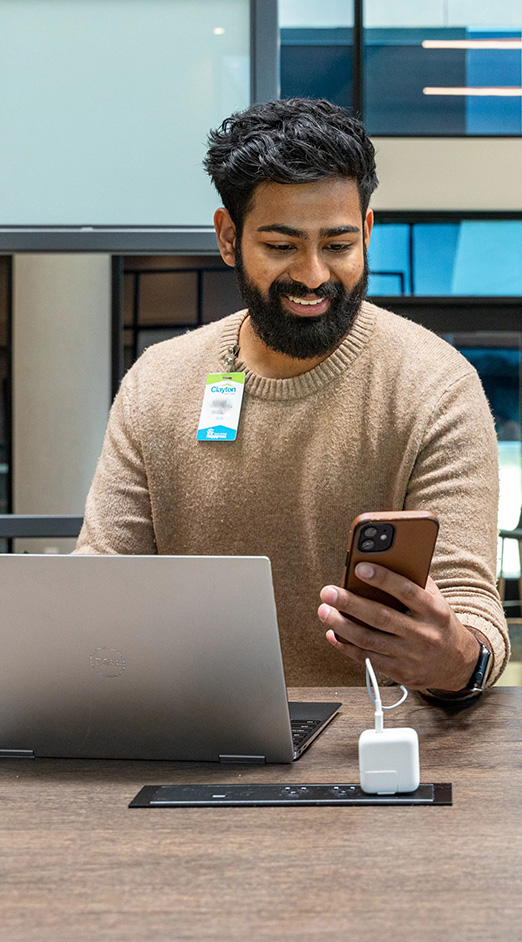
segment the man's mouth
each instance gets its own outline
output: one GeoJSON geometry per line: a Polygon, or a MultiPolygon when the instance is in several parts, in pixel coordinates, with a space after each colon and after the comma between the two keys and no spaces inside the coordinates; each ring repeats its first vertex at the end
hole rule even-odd
{"type": "Polygon", "coordinates": [[[285,305],[291,312],[303,315],[309,314],[313,316],[318,316],[326,311],[330,303],[330,299],[323,297],[319,297],[303,298],[290,295],[281,297],[285,305]]]}

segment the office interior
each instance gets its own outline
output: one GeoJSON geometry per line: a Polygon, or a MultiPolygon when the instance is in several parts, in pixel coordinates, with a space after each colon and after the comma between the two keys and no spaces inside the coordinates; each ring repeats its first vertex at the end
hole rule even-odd
{"type": "MultiPolygon", "coordinates": [[[[242,306],[232,272],[220,259],[211,230],[212,207],[218,205],[201,168],[205,145],[199,126],[190,134],[194,120],[193,77],[198,74],[196,94],[206,94],[204,81],[212,81],[214,126],[232,111],[264,97],[324,96],[361,114],[375,145],[380,183],[372,202],[376,220],[370,251],[370,299],[441,334],[475,364],[488,396],[497,427],[501,489],[499,528],[516,529],[522,506],[521,383],[522,245],[522,13],[519,4],[504,0],[437,0],[388,3],[384,0],[178,0],[166,4],[191,67],[191,79],[176,98],[171,131],[187,155],[187,165],[171,168],[163,155],[155,184],[167,207],[159,218],[134,205],[139,221],[164,228],[161,243],[141,234],[132,215],[115,221],[137,232],[126,248],[74,238],[54,249],[56,228],[68,221],[67,209],[59,206],[52,218],[6,215],[0,222],[0,514],[81,514],[103,440],[110,404],[122,375],[147,346],[221,317],[242,306]],[[25,237],[34,223],[39,238],[25,237]]],[[[522,684],[520,541],[509,539],[498,543],[514,654],[502,683],[522,684]]],[[[69,552],[75,541],[62,539],[1,541],[0,551],[69,552]]],[[[116,220],[105,217],[89,183],[79,202],[78,233],[100,212],[101,230],[116,220]]],[[[150,100],[128,102],[138,128],[150,104],[150,100]]],[[[126,17],[125,0],[110,0],[118,16],[126,17]]]]}

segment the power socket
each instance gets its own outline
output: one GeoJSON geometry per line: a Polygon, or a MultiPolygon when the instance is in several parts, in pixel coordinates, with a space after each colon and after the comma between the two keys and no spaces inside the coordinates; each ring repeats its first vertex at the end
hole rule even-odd
{"type": "Polygon", "coordinates": [[[415,791],[419,787],[420,779],[419,742],[417,732],[412,728],[390,728],[381,730],[371,729],[365,730],[359,737],[359,760],[361,789],[370,794],[390,794],[415,791]]]}

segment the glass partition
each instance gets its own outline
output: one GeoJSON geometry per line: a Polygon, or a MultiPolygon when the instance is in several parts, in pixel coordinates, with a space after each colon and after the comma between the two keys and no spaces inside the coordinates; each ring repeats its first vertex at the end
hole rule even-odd
{"type": "Polygon", "coordinates": [[[327,98],[343,106],[360,108],[369,134],[385,136],[413,136],[520,135],[522,131],[522,5],[519,0],[498,0],[496,4],[481,0],[361,0],[363,32],[355,28],[354,0],[280,0],[279,17],[281,48],[281,97],[296,95],[327,98]],[[352,75],[354,60],[361,65],[362,74],[352,75]],[[359,104],[359,91],[362,86],[364,96],[359,104]],[[354,97],[354,80],[358,90],[354,97]]]}
{"type": "Polygon", "coordinates": [[[369,132],[375,135],[518,135],[522,132],[522,4],[517,0],[498,0],[493,4],[487,0],[431,0],[421,3],[416,0],[403,0],[393,3],[388,0],[364,0],[364,118],[369,132]]]}
{"type": "Polygon", "coordinates": [[[250,104],[250,0],[0,0],[0,124],[10,132],[3,135],[0,153],[0,227],[156,227],[211,226],[216,196],[201,166],[207,133],[231,113],[250,104]]]}
{"type": "Polygon", "coordinates": [[[345,0],[280,0],[279,4],[281,91],[281,98],[298,97],[325,98],[347,108],[351,108],[353,91],[353,3],[345,0]]]}

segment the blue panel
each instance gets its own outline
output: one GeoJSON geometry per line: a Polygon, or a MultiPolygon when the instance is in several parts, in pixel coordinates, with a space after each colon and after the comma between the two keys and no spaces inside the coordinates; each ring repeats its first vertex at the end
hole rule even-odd
{"type": "Polygon", "coordinates": [[[448,85],[461,86],[465,84],[466,54],[461,50],[426,49],[422,47],[422,40],[444,38],[459,39],[465,36],[465,30],[417,29],[366,29],[365,34],[365,50],[364,55],[365,123],[369,133],[382,135],[423,134],[448,134],[463,135],[465,131],[465,101],[464,97],[428,96],[423,94],[423,87],[448,85]]]}
{"type": "Polygon", "coordinates": [[[391,296],[401,296],[405,293],[403,289],[404,283],[404,279],[400,273],[390,272],[383,273],[379,272],[370,274],[368,286],[368,297],[391,296]]]}
{"type": "Polygon", "coordinates": [[[281,30],[280,69],[282,98],[297,97],[326,98],[334,103],[350,109],[352,104],[353,70],[352,45],[352,30],[344,28],[307,28],[299,29],[287,28],[281,30]]]}
{"type": "Polygon", "coordinates": [[[522,296],[522,220],[474,220],[451,223],[413,223],[412,228],[413,276],[410,272],[409,249],[410,225],[378,223],[374,226],[369,251],[370,280],[369,291],[371,296],[400,294],[400,275],[403,275],[404,293],[408,295],[449,297],[454,296],[500,297],[504,296],[517,297],[522,296]]]}
{"type": "Polygon", "coordinates": [[[459,224],[428,223],[414,225],[413,239],[414,257],[414,294],[424,296],[450,296],[453,292],[453,278],[454,260],[459,232],[459,224]]]}
{"type": "MultiPolygon", "coordinates": [[[[521,98],[515,97],[477,97],[469,96],[466,102],[466,131],[471,134],[520,134],[522,130],[521,98]]],[[[522,86],[522,50],[478,50],[467,50],[466,59],[467,86],[522,86]]],[[[468,37],[473,39],[496,38],[500,33],[468,31],[468,37]]],[[[510,37],[520,39],[522,34],[506,31],[501,34],[503,38],[510,37]]]]}
{"type": "Polygon", "coordinates": [[[465,221],[460,224],[460,230],[454,265],[452,290],[450,294],[480,296],[522,296],[522,221],[465,221]]]}
{"type": "Polygon", "coordinates": [[[488,348],[480,347],[474,348],[464,347],[459,350],[473,365],[479,374],[495,420],[498,438],[502,440],[520,440],[520,406],[519,387],[520,353],[519,349],[488,348]]]}
{"type": "Polygon", "coordinates": [[[385,295],[410,294],[409,231],[409,226],[405,224],[382,224],[376,223],[372,233],[368,255],[370,271],[374,273],[370,276],[369,289],[370,296],[385,295]],[[401,280],[398,275],[389,274],[395,272],[403,275],[404,292],[401,291],[401,280]],[[389,273],[381,276],[382,272],[389,273]]]}

